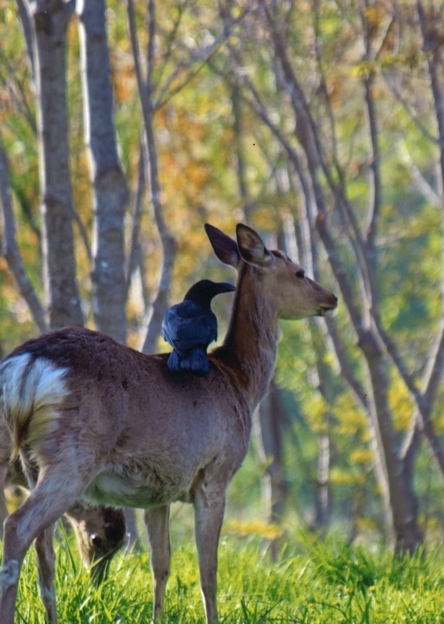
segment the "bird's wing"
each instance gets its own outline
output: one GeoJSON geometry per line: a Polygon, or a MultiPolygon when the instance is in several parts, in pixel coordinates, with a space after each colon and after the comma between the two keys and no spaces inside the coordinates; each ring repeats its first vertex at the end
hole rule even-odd
{"type": "Polygon", "coordinates": [[[177,326],[182,320],[175,310],[176,306],[171,307],[173,308],[168,309],[162,321],[162,334],[164,338],[170,345],[174,347],[174,342],[177,330],[177,326]]]}
{"type": "Polygon", "coordinates": [[[217,320],[214,314],[197,306],[183,306],[183,303],[191,303],[189,302],[184,302],[169,309],[164,318],[162,325],[162,334],[166,341],[181,354],[184,354],[191,349],[199,347],[206,348],[213,341],[217,339],[217,320]]]}

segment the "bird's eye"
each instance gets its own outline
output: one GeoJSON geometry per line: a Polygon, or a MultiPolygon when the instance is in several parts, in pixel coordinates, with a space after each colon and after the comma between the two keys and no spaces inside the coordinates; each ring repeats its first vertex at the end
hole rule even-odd
{"type": "Polygon", "coordinates": [[[305,271],[302,269],[301,269],[297,271],[295,275],[300,279],[303,279],[305,276],[305,271]]]}

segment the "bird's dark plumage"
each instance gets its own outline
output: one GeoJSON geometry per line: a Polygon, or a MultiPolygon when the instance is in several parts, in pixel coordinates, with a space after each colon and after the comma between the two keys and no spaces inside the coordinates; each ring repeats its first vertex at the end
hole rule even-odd
{"type": "Polygon", "coordinates": [[[209,344],[217,339],[217,319],[211,309],[211,301],[217,294],[234,291],[235,287],[228,283],[216,283],[209,280],[201,280],[192,286],[186,294],[184,300],[168,309],[162,323],[162,336],[174,348],[167,361],[169,369],[173,371],[190,370],[203,376],[209,372],[209,365],[206,355],[206,351],[209,344]]]}

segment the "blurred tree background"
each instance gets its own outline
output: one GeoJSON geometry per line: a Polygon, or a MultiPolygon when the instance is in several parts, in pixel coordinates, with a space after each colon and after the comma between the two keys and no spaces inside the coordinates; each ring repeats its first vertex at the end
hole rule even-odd
{"type": "MultiPolygon", "coordinates": [[[[258,410],[251,452],[230,488],[226,528],[239,532],[255,531],[277,540],[301,524],[321,533],[339,528],[350,539],[382,539],[400,549],[414,550],[423,540],[442,539],[444,455],[443,385],[444,359],[444,4],[434,0],[293,0],[147,1],[0,0],[0,169],[2,255],[0,259],[0,347],[3,353],[41,331],[73,323],[99,329],[144,352],[166,349],[158,333],[166,306],[179,300],[193,282],[205,276],[217,280],[230,278],[229,270],[218,263],[203,232],[206,221],[232,235],[239,220],[258,230],[271,248],[278,247],[302,264],[308,273],[340,296],[337,318],[282,324],[278,364],[269,395],[258,410]]],[[[222,297],[215,305],[223,337],[230,306],[222,297]]]]}

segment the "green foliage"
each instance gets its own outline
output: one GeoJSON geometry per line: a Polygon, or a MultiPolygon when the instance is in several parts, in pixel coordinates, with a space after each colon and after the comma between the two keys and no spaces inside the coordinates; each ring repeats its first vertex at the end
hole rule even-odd
{"type": "MultiPolygon", "coordinates": [[[[376,264],[382,324],[398,347],[408,370],[420,376],[442,313],[442,214],[418,189],[413,172],[416,167],[432,190],[436,187],[437,146],[433,104],[421,39],[409,3],[401,3],[394,14],[378,1],[361,12],[353,2],[322,1],[315,4],[305,1],[294,3],[290,12],[286,3],[273,3],[276,14],[285,20],[281,36],[288,37],[292,66],[308,98],[311,114],[320,131],[326,163],[333,178],[338,181],[337,163],[344,170],[343,189],[363,232],[366,228],[371,197],[371,147],[364,98],[364,80],[373,75],[382,183],[381,209],[376,246],[376,264]],[[363,58],[364,24],[380,52],[370,59],[363,58]]],[[[180,246],[169,299],[179,301],[191,283],[204,275],[222,281],[233,272],[216,261],[202,226],[206,220],[231,233],[236,222],[244,219],[270,237],[270,247],[281,242],[286,218],[300,231],[302,196],[281,145],[245,102],[253,99],[247,87],[239,100],[240,128],[235,129],[232,79],[236,69],[240,84],[245,76],[255,86],[268,116],[297,151],[300,132],[273,50],[273,44],[259,12],[251,12],[207,62],[187,67],[192,54],[221,34],[223,27],[217,3],[170,1],[156,3],[157,30],[152,75],[155,96],[164,93],[155,113],[155,134],[165,218],[180,246]],[[240,195],[238,161],[243,155],[246,197],[240,195]],[[167,92],[162,91],[170,76],[174,77],[167,92]]],[[[319,435],[328,434],[330,443],[332,520],[365,531],[381,524],[381,506],[373,470],[370,426],[362,408],[338,373],[333,356],[323,348],[323,337],[316,336],[311,322],[282,323],[276,380],[287,392],[284,450],[284,468],[290,503],[306,524],[311,524],[316,490],[319,435]],[[330,395],[327,400],[319,391],[318,364],[325,368],[330,395]]],[[[10,1],[0,0],[0,135],[10,161],[10,173],[19,244],[27,272],[38,295],[44,300],[41,271],[38,166],[34,90],[17,10],[10,1]]],[[[140,154],[141,116],[124,2],[108,1],[107,22],[115,106],[115,124],[122,164],[133,199],[136,192],[140,154]]],[[[91,239],[92,200],[84,140],[77,21],[69,24],[67,73],[72,183],[75,208],[91,239]]],[[[4,260],[0,258],[0,347],[5,353],[37,331],[4,260]]],[[[420,450],[415,479],[423,528],[436,534],[443,521],[442,488],[426,450],[420,450]]],[[[252,450],[231,486],[231,511],[242,519],[261,509],[260,480],[266,470],[252,450]]],[[[387,364],[388,398],[399,447],[412,421],[414,406],[401,379],[387,364]]],[[[157,234],[145,195],[140,237],[148,299],[156,284],[160,255],[157,234]]],[[[326,193],[331,203],[331,225],[338,248],[338,255],[362,310],[355,256],[347,241],[347,225],[338,218],[331,193],[326,193]]],[[[366,369],[342,300],[335,324],[356,379],[365,387],[366,369]]],[[[90,263],[75,225],[78,278],[87,318],[91,299],[90,263]]],[[[142,297],[136,291],[128,306],[130,344],[138,347],[145,309],[142,297]]],[[[142,57],[147,47],[146,2],[135,2],[142,57]]],[[[231,297],[215,301],[222,338],[230,310],[231,297]]],[[[321,255],[321,282],[329,287],[335,282],[321,255]]],[[[245,620],[260,616],[245,602],[238,606],[245,620]]],[[[234,2],[225,7],[238,17],[244,4],[234,2]]],[[[437,412],[435,421],[438,433],[444,430],[444,418],[437,412]]],[[[321,187],[326,188],[325,173],[318,174],[321,187]]],[[[130,217],[125,235],[130,239],[130,217]]]]}

